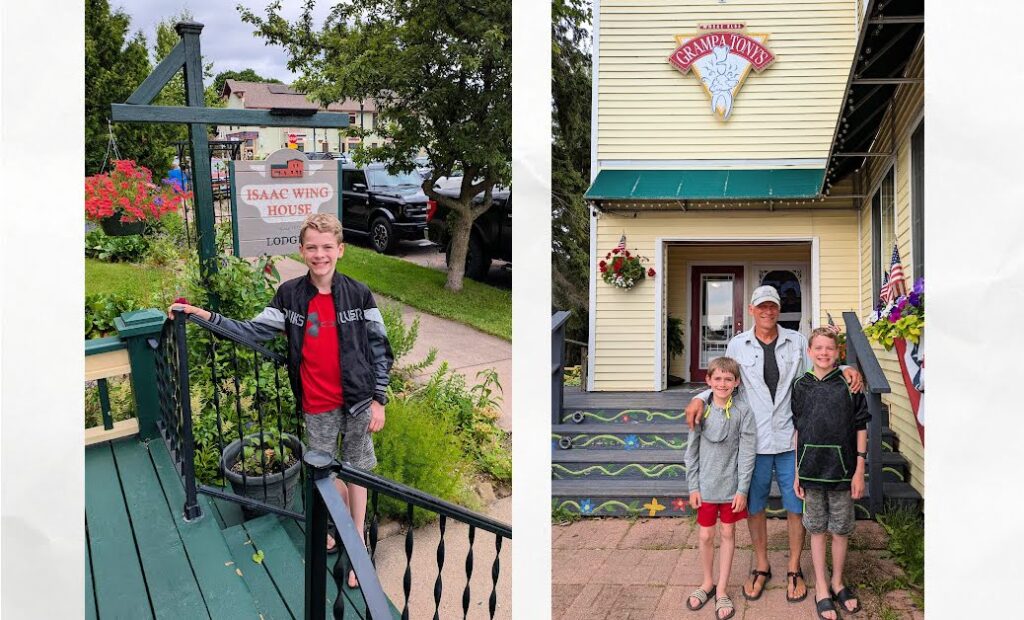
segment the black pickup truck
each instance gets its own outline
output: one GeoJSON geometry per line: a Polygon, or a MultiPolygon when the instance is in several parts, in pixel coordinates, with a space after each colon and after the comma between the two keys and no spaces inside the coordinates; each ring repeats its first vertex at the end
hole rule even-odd
{"type": "Polygon", "coordinates": [[[372,246],[377,251],[383,253],[392,251],[400,239],[419,240],[426,238],[430,202],[421,189],[422,179],[417,173],[389,174],[384,164],[371,164],[363,167],[347,164],[342,166],[343,227],[346,233],[352,232],[368,236],[372,246]]]}
{"type": "MultiPolygon", "coordinates": [[[[465,275],[476,280],[486,280],[492,260],[497,259],[512,262],[512,213],[511,190],[496,188],[492,194],[492,206],[474,221],[467,253],[465,275]]],[[[440,250],[446,252],[447,262],[451,263],[449,220],[449,210],[439,203],[429,223],[429,239],[440,246],[440,250]]],[[[456,189],[437,189],[441,193],[457,199],[460,190],[456,189]]],[[[475,198],[476,202],[483,202],[483,192],[475,198]]]]}

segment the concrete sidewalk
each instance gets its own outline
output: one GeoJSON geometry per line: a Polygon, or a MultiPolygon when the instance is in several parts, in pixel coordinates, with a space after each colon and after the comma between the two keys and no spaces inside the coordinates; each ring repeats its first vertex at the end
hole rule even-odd
{"type": "MultiPolygon", "coordinates": [[[[697,543],[699,526],[689,518],[658,518],[633,521],[626,519],[585,519],[567,526],[552,526],[552,620],[590,619],[715,618],[713,600],[697,614],[686,609],[686,597],[701,584],[702,574],[697,543]]],[[[741,588],[753,566],[754,557],[746,524],[737,527],[737,547],[727,593],[736,606],[736,620],[762,620],[817,619],[814,601],[814,576],[809,549],[803,553],[801,567],[807,579],[809,595],[802,603],[790,603],[785,599],[788,546],[785,519],[768,519],[769,559],[773,575],[759,601],[746,601],[741,588]]],[[[858,591],[862,608],[856,618],[900,618],[923,620],[924,614],[914,606],[910,593],[903,590],[886,591],[886,583],[903,572],[888,556],[885,531],[875,522],[859,520],[851,540],[844,580],[858,591]]]]}
{"type": "MultiPolygon", "coordinates": [[[[420,377],[427,376],[443,361],[447,361],[450,368],[463,375],[470,387],[478,382],[476,375],[479,371],[491,368],[496,370],[503,390],[499,423],[503,429],[511,431],[512,393],[512,360],[511,343],[491,335],[480,332],[466,325],[434,316],[417,310],[386,297],[374,293],[378,306],[395,304],[401,307],[403,318],[408,325],[418,316],[420,320],[419,336],[413,349],[406,357],[405,362],[415,362],[423,359],[431,348],[437,348],[437,362],[420,377]]],[[[308,271],[305,265],[290,258],[283,257],[275,263],[282,281],[305,275],[308,271]]]]}

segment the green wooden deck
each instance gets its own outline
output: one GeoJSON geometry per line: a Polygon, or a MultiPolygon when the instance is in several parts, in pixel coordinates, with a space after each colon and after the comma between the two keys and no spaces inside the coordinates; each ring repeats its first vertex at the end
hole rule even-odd
{"type": "MultiPolygon", "coordinates": [[[[184,489],[161,440],[144,443],[134,438],[87,447],[85,454],[86,588],[86,618],[227,618],[291,619],[303,617],[304,559],[304,534],[300,523],[270,514],[244,523],[236,506],[199,495],[204,517],[188,524],[183,519],[184,489]],[[251,557],[258,549],[264,552],[263,562],[257,564],[251,557]]],[[[346,609],[364,615],[360,593],[346,588],[346,609]]],[[[332,579],[328,579],[328,616],[337,591],[332,579]]],[[[337,556],[327,559],[331,566],[337,556]]]]}

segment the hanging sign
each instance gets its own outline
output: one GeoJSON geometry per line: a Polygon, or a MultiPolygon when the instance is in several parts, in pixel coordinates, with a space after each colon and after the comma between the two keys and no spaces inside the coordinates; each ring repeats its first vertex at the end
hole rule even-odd
{"type": "Polygon", "coordinates": [[[669,56],[668,61],[685,75],[692,70],[710,98],[712,113],[724,121],[730,117],[733,107],[733,102],[751,69],[761,72],[774,62],[775,56],[764,46],[769,34],[746,34],[744,23],[700,24],[697,33],[675,36],[679,47],[669,56]]]}
{"type": "Polygon", "coordinates": [[[299,229],[308,215],[319,212],[339,214],[338,171],[337,160],[308,160],[302,152],[286,148],[277,151],[262,161],[234,161],[234,211],[232,220],[234,227],[236,252],[238,256],[246,257],[287,254],[297,250],[299,229]]]}

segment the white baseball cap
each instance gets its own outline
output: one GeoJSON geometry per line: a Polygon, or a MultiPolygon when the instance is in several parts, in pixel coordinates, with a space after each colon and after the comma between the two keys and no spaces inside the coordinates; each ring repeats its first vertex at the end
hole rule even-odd
{"type": "Polygon", "coordinates": [[[769,285],[765,285],[756,288],[753,292],[750,303],[753,306],[757,306],[764,302],[768,301],[772,302],[781,307],[781,302],[780,297],[776,289],[769,285]]]}

